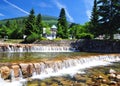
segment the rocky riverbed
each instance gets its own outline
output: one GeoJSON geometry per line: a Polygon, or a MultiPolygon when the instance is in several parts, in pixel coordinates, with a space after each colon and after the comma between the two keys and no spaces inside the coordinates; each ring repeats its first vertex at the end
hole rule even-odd
{"type": "Polygon", "coordinates": [[[43,80],[37,79],[30,81],[29,79],[29,83],[28,81],[27,86],[120,86],[120,66],[119,62],[116,62],[111,65],[107,66],[103,66],[91,68],[85,69],[85,73],[84,74],[78,73],[73,76],[67,75],[59,77],[54,77],[48,78],[43,80]]]}

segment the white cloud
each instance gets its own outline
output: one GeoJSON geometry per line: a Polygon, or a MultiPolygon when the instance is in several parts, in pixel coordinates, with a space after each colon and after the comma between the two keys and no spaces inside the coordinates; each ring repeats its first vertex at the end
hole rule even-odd
{"type": "Polygon", "coordinates": [[[69,13],[66,6],[60,3],[56,0],[54,0],[55,3],[59,9],[64,8],[67,16],[71,22],[74,22],[74,19],[73,18],[69,13]]]}
{"type": "Polygon", "coordinates": [[[4,14],[0,13],[0,16],[4,16],[4,14]]]}
{"type": "Polygon", "coordinates": [[[30,14],[28,12],[14,4],[6,0],[4,0],[4,2],[17,9],[22,12],[26,14],[30,14]]]}
{"type": "Polygon", "coordinates": [[[86,13],[89,19],[91,18],[91,10],[87,10],[86,13]]]}
{"type": "Polygon", "coordinates": [[[94,0],[84,0],[85,5],[86,9],[86,14],[90,20],[90,18],[92,9],[93,3],[94,0]]]}

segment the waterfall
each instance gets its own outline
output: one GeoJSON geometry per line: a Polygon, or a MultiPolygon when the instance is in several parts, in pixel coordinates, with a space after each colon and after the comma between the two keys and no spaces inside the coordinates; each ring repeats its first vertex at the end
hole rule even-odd
{"type": "Polygon", "coordinates": [[[0,51],[7,52],[72,52],[76,51],[76,49],[69,46],[45,46],[39,45],[41,46],[36,45],[32,46],[18,46],[20,47],[16,46],[8,45],[9,46],[4,46],[3,50],[0,51]]]}
{"type": "Polygon", "coordinates": [[[22,71],[23,70],[19,69],[19,78],[22,79],[23,79],[23,76],[22,71]]]}
{"type": "Polygon", "coordinates": [[[35,79],[37,78],[38,79],[43,79],[47,77],[55,76],[59,76],[67,74],[73,75],[78,72],[84,73],[83,72],[83,69],[93,67],[103,65],[107,65],[112,63],[110,62],[113,62],[120,61],[120,57],[118,56],[109,56],[105,55],[107,56],[95,56],[87,58],[86,58],[70,59],[61,61],[57,61],[49,63],[49,64],[45,62],[46,63],[40,63],[40,67],[41,73],[39,74],[35,73],[38,74],[31,77],[35,79]],[[80,71],[81,69],[82,71],[80,71]]]}
{"type": "Polygon", "coordinates": [[[4,81],[1,77],[1,73],[0,75],[0,86],[23,86],[23,84],[18,81],[14,81],[10,82],[4,81]]]}
{"type": "Polygon", "coordinates": [[[5,81],[1,78],[1,72],[0,74],[0,82],[1,82],[5,81]]]}
{"type": "MultiPolygon", "coordinates": [[[[61,60],[53,61],[48,61],[37,63],[33,63],[34,67],[32,77],[30,78],[35,79],[43,79],[48,78],[54,76],[63,76],[67,74],[70,74],[72,76],[77,73],[85,73],[84,70],[86,68],[87,68],[103,65],[103,66],[112,64],[112,62],[115,62],[120,61],[120,56],[110,55],[104,55],[99,56],[93,56],[82,58],[84,57],[80,58],[82,57],[70,58],[61,60]]],[[[1,79],[1,76],[0,79],[0,86],[22,86],[24,83],[25,85],[27,80],[22,78],[23,79],[18,80],[14,80],[11,82],[7,82],[1,79]]],[[[23,77],[21,68],[20,71],[19,69],[20,73],[19,77],[23,77]]],[[[14,74],[11,74],[12,78],[14,78],[14,74]]],[[[12,73],[14,73],[12,69],[11,72],[12,73]]]]}
{"type": "Polygon", "coordinates": [[[15,80],[14,71],[12,68],[11,71],[10,77],[13,82],[15,80]]]}

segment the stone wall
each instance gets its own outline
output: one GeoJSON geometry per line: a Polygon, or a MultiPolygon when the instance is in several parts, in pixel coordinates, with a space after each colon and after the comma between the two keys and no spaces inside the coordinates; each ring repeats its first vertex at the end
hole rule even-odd
{"type": "Polygon", "coordinates": [[[81,40],[83,39],[76,41],[76,43],[75,47],[82,52],[91,52],[106,53],[120,53],[120,41],[115,40],[109,41],[111,40],[81,40]]]}
{"type": "Polygon", "coordinates": [[[44,40],[40,41],[37,41],[33,43],[36,44],[47,45],[58,46],[71,46],[74,42],[75,44],[76,40],[44,40]]]}

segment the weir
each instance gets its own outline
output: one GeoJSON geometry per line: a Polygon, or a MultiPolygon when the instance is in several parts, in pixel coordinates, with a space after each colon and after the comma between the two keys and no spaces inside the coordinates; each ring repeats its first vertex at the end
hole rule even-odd
{"type": "Polygon", "coordinates": [[[49,46],[51,45],[46,46],[37,44],[3,44],[5,45],[0,45],[0,52],[72,52],[76,51],[76,49],[70,46],[65,46],[67,45],[63,46],[65,45],[61,46],[49,46]]]}
{"type": "Polygon", "coordinates": [[[120,56],[118,55],[99,55],[97,56],[80,57],[79,56],[74,58],[68,58],[60,60],[46,61],[44,61],[36,63],[25,63],[15,64],[11,65],[14,67],[8,67],[10,70],[11,71],[10,74],[8,74],[9,77],[3,79],[4,74],[5,72],[4,73],[5,68],[4,67],[0,69],[1,70],[0,77],[0,86],[23,86],[21,85],[27,82],[27,78],[36,79],[43,79],[53,76],[63,76],[67,74],[71,74],[69,75],[72,76],[77,73],[85,73],[84,70],[86,68],[87,68],[103,65],[108,65],[112,63],[110,62],[115,62],[120,61],[120,56]],[[10,81],[12,82],[7,82],[6,79],[15,79],[10,81]]]}

